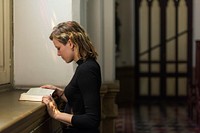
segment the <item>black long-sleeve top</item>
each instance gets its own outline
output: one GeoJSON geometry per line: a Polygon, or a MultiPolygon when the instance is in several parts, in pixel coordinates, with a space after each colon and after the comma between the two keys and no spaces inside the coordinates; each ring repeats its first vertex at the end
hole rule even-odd
{"type": "Polygon", "coordinates": [[[66,86],[64,93],[68,100],[65,111],[67,113],[71,113],[73,114],[72,121],[72,128],[74,128],[75,129],[77,133],[81,132],[81,133],[85,132],[90,133],[94,133],[98,132],[98,128],[100,123],[100,113],[101,108],[100,103],[100,97],[101,77],[101,73],[99,64],[97,63],[95,59],[90,58],[84,61],[82,60],[78,60],[77,63],[78,65],[70,83],[66,86]]]}

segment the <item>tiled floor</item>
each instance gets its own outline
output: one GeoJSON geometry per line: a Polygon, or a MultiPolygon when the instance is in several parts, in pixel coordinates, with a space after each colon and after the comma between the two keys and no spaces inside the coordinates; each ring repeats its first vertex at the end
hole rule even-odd
{"type": "Polygon", "coordinates": [[[189,120],[187,116],[187,109],[185,105],[163,104],[161,105],[157,104],[145,105],[146,104],[135,107],[132,105],[119,106],[119,115],[116,121],[116,133],[200,133],[199,129],[194,122],[189,120]]]}

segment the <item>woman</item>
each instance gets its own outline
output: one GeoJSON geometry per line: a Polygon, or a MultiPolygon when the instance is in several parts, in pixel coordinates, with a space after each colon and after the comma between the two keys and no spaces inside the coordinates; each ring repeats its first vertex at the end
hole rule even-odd
{"type": "Polygon", "coordinates": [[[62,59],[67,63],[71,63],[69,62],[75,61],[78,65],[74,74],[71,80],[64,90],[55,86],[51,85],[47,85],[41,86],[44,88],[53,89],[55,90],[55,94],[66,102],[66,105],[63,113],[59,111],[56,104],[51,96],[47,96],[43,97],[43,101],[46,105],[50,116],[55,119],[63,123],[64,123],[63,130],[64,133],[99,133],[100,115],[100,96],[101,76],[100,67],[96,60],[97,55],[91,42],[86,32],[77,22],[73,21],[67,21],[69,22],[64,22],[57,25],[53,30],[49,38],[53,41],[53,43],[57,49],[57,54],[62,57],[62,59]]]}

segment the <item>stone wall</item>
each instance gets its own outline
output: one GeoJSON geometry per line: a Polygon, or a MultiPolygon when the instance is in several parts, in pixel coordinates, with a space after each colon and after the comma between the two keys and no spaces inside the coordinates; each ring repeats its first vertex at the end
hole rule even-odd
{"type": "Polygon", "coordinates": [[[100,126],[101,132],[102,133],[115,133],[115,119],[118,115],[118,107],[115,101],[116,101],[116,96],[119,91],[119,82],[117,81],[113,82],[107,82],[103,83],[102,87],[101,88],[101,95],[102,111],[101,110],[102,114],[100,115],[102,115],[101,128],[100,126]]]}

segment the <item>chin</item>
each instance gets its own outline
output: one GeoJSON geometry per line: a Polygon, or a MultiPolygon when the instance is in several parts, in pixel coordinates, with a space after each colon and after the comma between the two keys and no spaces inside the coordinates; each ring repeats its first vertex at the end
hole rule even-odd
{"type": "Polygon", "coordinates": [[[71,63],[72,61],[65,60],[66,63],[71,63]]]}

